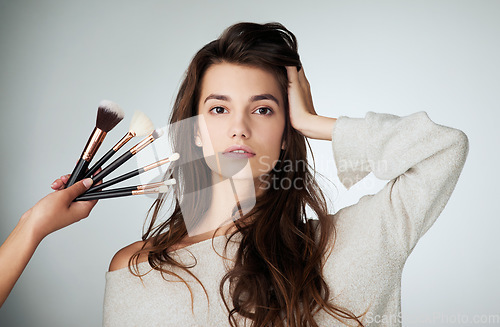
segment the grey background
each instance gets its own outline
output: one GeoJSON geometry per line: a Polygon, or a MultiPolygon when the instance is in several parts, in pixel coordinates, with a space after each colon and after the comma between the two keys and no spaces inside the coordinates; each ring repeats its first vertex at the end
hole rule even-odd
{"type": "MultiPolygon", "coordinates": [[[[485,321],[489,315],[499,315],[500,292],[498,251],[498,165],[500,74],[500,1],[273,1],[106,1],[0,1],[0,30],[1,190],[0,242],[6,238],[24,212],[50,191],[49,185],[60,175],[71,172],[94,125],[97,105],[101,99],[110,99],[121,105],[126,112],[125,121],[109,134],[103,146],[107,150],[125,133],[134,110],[142,110],[159,126],[164,126],[183,73],[195,52],[220,34],[224,28],[238,21],[281,22],[296,34],[306,73],[312,86],[315,107],[320,115],[362,117],[369,111],[406,115],[423,110],[437,123],[463,130],[468,135],[470,143],[469,157],[453,195],[437,222],[421,240],[408,260],[403,274],[402,311],[406,326],[464,325],[463,320],[484,319],[472,325],[500,325],[485,321]]],[[[100,201],[89,218],[47,237],[41,244],[0,312],[0,326],[95,326],[101,324],[105,272],[114,253],[122,247],[139,239],[146,212],[152,201],[148,196],[100,201]]],[[[376,192],[384,183],[370,176],[347,193],[336,178],[330,142],[313,141],[318,169],[337,185],[338,192],[330,185],[334,211],[357,200],[363,194],[376,192]]],[[[135,168],[133,161],[120,172],[135,168]]]]}

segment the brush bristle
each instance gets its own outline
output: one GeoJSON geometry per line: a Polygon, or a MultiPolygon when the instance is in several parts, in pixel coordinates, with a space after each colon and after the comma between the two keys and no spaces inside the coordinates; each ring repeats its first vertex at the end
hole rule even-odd
{"type": "Polygon", "coordinates": [[[157,130],[153,131],[152,135],[154,139],[157,139],[163,135],[163,130],[161,129],[155,129],[157,130]]]}
{"type": "Polygon", "coordinates": [[[172,179],[169,179],[163,182],[164,185],[167,186],[176,184],[176,180],[174,178],[170,178],[172,179]]]}
{"type": "Polygon", "coordinates": [[[179,153],[175,153],[173,154],[169,157],[169,161],[172,162],[178,160],[180,157],[179,153]]]}
{"type": "Polygon", "coordinates": [[[108,132],[116,126],[124,117],[124,113],[122,109],[115,103],[107,100],[104,100],[99,103],[97,118],[96,121],[96,127],[104,131],[104,132],[108,132]]]}
{"type": "Polygon", "coordinates": [[[154,130],[154,126],[152,122],[143,112],[139,111],[135,111],[133,117],[132,117],[129,130],[135,132],[137,137],[138,136],[143,136],[148,135],[154,130]]]}

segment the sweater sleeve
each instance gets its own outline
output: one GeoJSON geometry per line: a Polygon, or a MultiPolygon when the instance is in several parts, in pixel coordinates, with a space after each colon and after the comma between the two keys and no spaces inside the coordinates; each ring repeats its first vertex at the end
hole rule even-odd
{"type": "Polygon", "coordinates": [[[344,116],[338,118],[332,130],[332,146],[339,180],[348,189],[358,182],[371,172],[379,179],[390,181],[377,194],[365,196],[360,201],[367,210],[363,219],[378,219],[382,221],[377,225],[387,231],[387,241],[399,248],[404,258],[409,255],[420,238],[433,224],[444,208],[454,189],[468,154],[468,139],[465,133],[460,130],[437,124],[430,120],[426,112],[422,111],[404,117],[388,114],[368,112],[364,118],[351,118],[344,116]]]}

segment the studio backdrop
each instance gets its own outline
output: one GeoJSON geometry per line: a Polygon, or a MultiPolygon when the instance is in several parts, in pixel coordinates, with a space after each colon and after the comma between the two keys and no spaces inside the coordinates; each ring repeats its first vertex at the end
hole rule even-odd
{"type": "MultiPolygon", "coordinates": [[[[192,57],[203,45],[216,38],[231,24],[242,21],[282,23],[297,36],[301,58],[310,84],[317,114],[330,117],[348,116],[362,118],[369,111],[405,116],[424,110],[434,122],[464,131],[469,139],[469,156],[455,190],[440,217],[415,248],[403,270],[402,313],[405,326],[492,325],[499,325],[500,281],[498,192],[500,93],[500,1],[490,1],[255,1],[52,1],[0,1],[0,93],[1,191],[0,242],[4,241],[23,213],[49,192],[51,183],[60,176],[71,172],[95,123],[97,106],[104,98],[118,103],[125,112],[125,120],[107,135],[100,156],[125,134],[134,111],[142,110],[158,128],[165,126],[182,77],[192,57]]],[[[88,218],[48,236],[40,245],[0,312],[0,326],[97,326],[101,324],[105,273],[114,254],[121,248],[140,239],[147,211],[153,200],[149,195],[130,198],[100,200],[88,218]]],[[[317,170],[327,178],[319,180],[326,187],[332,213],[357,202],[362,195],[378,192],[387,181],[379,181],[371,174],[347,191],[338,180],[330,142],[311,140],[317,170]]],[[[138,167],[138,161],[132,160],[119,169],[123,173],[138,167]]]]}

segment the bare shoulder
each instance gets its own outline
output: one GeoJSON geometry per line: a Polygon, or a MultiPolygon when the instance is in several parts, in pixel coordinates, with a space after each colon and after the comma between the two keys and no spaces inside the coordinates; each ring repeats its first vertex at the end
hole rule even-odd
{"type": "MultiPolygon", "coordinates": [[[[128,266],[130,258],[138,251],[141,250],[145,242],[146,241],[137,241],[121,249],[115,254],[110,263],[109,267],[109,271],[119,270],[128,266]]],[[[139,256],[139,262],[146,260],[146,256],[141,254],[142,258],[139,256]]]]}

